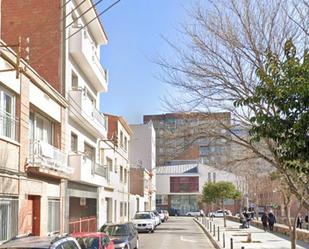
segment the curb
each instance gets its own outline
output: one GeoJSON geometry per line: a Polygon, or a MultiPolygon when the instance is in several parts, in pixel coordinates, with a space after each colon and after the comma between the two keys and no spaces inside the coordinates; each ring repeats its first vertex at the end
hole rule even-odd
{"type": "Polygon", "coordinates": [[[222,249],[222,248],[219,244],[214,238],[200,222],[195,218],[193,220],[201,227],[205,234],[209,239],[216,249],[222,249]]]}

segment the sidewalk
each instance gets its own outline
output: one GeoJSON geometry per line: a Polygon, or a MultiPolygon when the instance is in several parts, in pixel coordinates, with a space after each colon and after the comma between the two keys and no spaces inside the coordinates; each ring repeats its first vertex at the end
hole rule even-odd
{"type": "MultiPolygon", "coordinates": [[[[227,227],[224,229],[223,218],[214,218],[213,221],[207,217],[203,217],[203,219],[199,217],[199,222],[203,224],[208,232],[209,232],[222,248],[233,249],[272,249],[291,249],[290,238],[281,234],[271,233],[269,231],[265,232],[261,229],[255,227],[251,227],[247,229],[239,229],[240,223],[227,220],[227,227]],[[250,243],[246,242],[248,233],[251,233],[252,242],[250,243]],[[223,245],[223,239],[225,235],[225,248],[223,245]],[[219,243],[218,240],[218,226],[219,228],[219,243]],[[233,247],[231,247],[231,238],[233,242],[233,247]],[[214,226],[215,228],[215,236],[214,233],[214,226]]],[[[297,249],[309,249],[309,243],[299,241],[297,244],[297,249]]]]}

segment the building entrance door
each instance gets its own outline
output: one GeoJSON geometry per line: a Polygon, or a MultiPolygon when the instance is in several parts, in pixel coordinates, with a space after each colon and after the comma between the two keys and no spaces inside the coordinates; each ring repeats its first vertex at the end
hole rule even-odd
{"type": "Polygon", "coordinates": [[[40,205],[41,197],[39,196],[29,195],[28,198],[29,201],[32,202],[32,235],[35,236],[40,236],[40,205]]]}
{"type": "Polygon", "coordinates": [[[112,218],[112,210],[113,212],[112,205],[112,198],[107,198],[105,199],[106,201],[106,220],[108,223],[112,223],[113,219],[112,218]]]}

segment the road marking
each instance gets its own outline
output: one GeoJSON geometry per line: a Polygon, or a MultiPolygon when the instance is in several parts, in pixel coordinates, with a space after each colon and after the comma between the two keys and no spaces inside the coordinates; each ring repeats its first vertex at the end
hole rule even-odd
{"type": "Polygon", "coordinates": [[[184,239],[183,236],[180,236],[180,240],[185,242],[196,243],[196,241],[194,240],[184,239]]]}

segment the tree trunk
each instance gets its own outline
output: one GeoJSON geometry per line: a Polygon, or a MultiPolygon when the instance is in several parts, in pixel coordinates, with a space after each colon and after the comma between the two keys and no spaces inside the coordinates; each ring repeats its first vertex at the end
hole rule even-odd
{"type": "Polygon", "coordinates": [[[296,217],[294,217],[293,227],[293,231],[291,233],[291,249],[296,249],[297,233],[296,229],[297,223],[297,219],[302,207],[302,203],[300,203],[299,207],[296,214],[296,217]]]}
{"type": "Polygon", "coordinates": [[[224,206],[224,200],[222,200],[222,207],[223,213],[224,223],[224,227],[226,227],[226,216],[224,206]]]}
{"type": "MultiPolygon", "coordinates": [[[[291,249],[296,249],[296,245],[297,237],[296,229],[297,217],[294,218],[293,226],[293,230],[291,232],[291,249]]],[[[298,217],[298,214],[297,215],[298,217]]]]}

